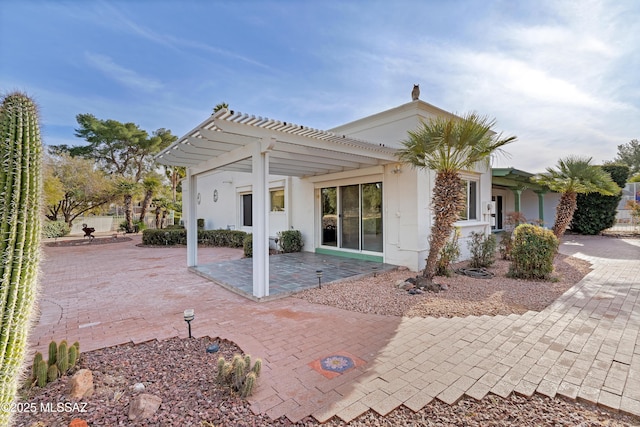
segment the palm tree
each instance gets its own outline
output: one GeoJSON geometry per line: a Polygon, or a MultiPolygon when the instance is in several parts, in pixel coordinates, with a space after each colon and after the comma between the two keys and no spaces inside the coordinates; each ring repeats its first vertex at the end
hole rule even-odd
{"type": "Polygon", "coordinates": [[[561,193],[561,197],[556,209],[556,217],[553,231],[557,238],[561,238],[571,222],[577,206],[577,193],[583,194],[596,192],[605,195],[615,195],[621,190],[613,181],[608,173],[601,168],[591,164],[591,158],[576,156],[570,156],[559,160],[556,169],[548,168],[546,173],[536,175],[531,179],[536,183],[547,186],[553,191],[561,193]]]}
{"type": "Polygon", "coordinates": [[[431,281],[435,275],[439,253],[446,243],[465,204],[465,196],[462,190],[464,186],[458,172],[474,168],[478,162],[484,162],[488,168],[492,154],[501,151],[501,147],[516,140],[515,136],[504,138],[492,131],[495,121],[474,113],[470,113],[462,117],[436,117],[422,123],[418,130],[408,132],[409,138],[401,143],[405,146],[397,153],[400,159],[413,167],[436,171],[436,177],[433,192],[432,206],[435,217],[429,240],[429,251],[423,276],[426,280],[431,281]]]}
{"type": "Polygon", "coordinates": [[[142,204],[139,218],[139,222],[144,222],[145,220],[146,213],[151,203],[153,197],[162,184],[160,178],[157,173],[152,173],[147,176],[142,182],[142,186],[144,193],[144,198],[142,204]]]}

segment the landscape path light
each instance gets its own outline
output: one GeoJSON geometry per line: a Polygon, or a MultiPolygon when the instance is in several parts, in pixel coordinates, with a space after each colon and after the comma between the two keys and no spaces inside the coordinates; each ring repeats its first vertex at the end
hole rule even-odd
{"type": "Polygon", "coordinates": [[[191,329],[191,321],[193,321],[195,317],[195,310],[193,309],[185,309],[183,315],[184,315],[184,319],[187,323],[188,324],[188,328],[189,338],[192,338],[191,329]]]}

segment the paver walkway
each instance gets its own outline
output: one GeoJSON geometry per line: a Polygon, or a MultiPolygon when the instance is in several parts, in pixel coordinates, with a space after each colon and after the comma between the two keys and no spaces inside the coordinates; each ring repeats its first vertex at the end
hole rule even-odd
{"type": "MultiPolygon", "coordinates": [[[[265,360],[264,374],[252,399],[252,408],[275,418],[285,415],[294,421],[311,414],[322,422],[336,415],[347,422],[370,409],[384,415],[402,404],[416,411],[435,398],[452,404],[465,394],[478,399],[490,392],[504,397],[514,391],[526,395],[538,393],[579,398],[640,416],[640,240],[568,236],[560,251],[591,261],[595,269],[546,310],[519,315],[444,319],[401,318],[361,314],[309,303],[292,297],[264,303],[251,302],[185,270],[185,249],[169,248],[139,248],[129,243],[88,247],[46,248],[43,266],[42,316],[32,335],[34,348],[44,350],[51,339],[79,340],[84,351],[131,341],[136,342],[187,335],[181,311],[195,307],[194,335],[231,339],[245,351],[265,360]],[[330,380],[309,366],[315,360],[339,352],[349,352],[366,363],[330,380]]],[[[224,248],[199,249],[200,262],[213,262],[222,258],[237,259],[242,253],[224,248]]]]}

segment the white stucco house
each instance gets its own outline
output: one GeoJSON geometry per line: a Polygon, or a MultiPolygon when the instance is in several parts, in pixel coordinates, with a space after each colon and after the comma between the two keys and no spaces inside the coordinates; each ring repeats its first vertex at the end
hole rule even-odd
{"type": "MultiPolygon", "coordinates": [[[[435,173],[412,168],[399,162],[394,154],[409,131],[416,129],[421,121],[433,116],[453,116],[449,113],[419,99],[325,131],[223,109],[212,115],[157,156],[161,164],[187,166],[187,177],[183,185],[183,210],[188,235],[187,262],[189,267],[197,266],[196,219],[203,218],[207,229],[236,229],[253,232],[253,294],[257,297],[269,296],[269,273],[268,248],[279,231],[294,229],[302,231],[305,251],[373,260],[407,267],[415,271],[423,269],[428,251],[428,238],[432,223],[431,196],[435,173]]],[[[479,167],[462,173],[466,187],[467,203],[461,220],[456,224],[462,233],[461,250],[468,250],[464,238],[472,231],[490,233],[492,225],[496,228],[496,194],[492,194],[492,174],[490,169],[479,167]]],[[[507,203],[510,196],[506,193],[499,203],[507,203]]]]}

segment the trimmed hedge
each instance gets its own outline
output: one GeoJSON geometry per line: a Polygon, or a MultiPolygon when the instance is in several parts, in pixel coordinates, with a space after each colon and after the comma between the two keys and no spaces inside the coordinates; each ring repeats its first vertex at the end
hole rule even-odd
{"type": "Polygon", "coordinates": [[[301,232],[298,230],[286,230],[277,233],[278,237],[280,246],[283,252],[286,253],[300,252],[303,247],[303,241],[301,232]]]}
{"type": "MultiPolygon", "coordinates": [[[[247,233],[243,231],[235,230],[198,230],[198,243],[206,246],[227,247],[238,248],[243,247],[243,241],[247,233]]],[[[183,228],[178,229],[148,229],[143,231],[142,242],[145,245],[171,246],[176,245],[186,245],[187,241],[187,231],[183,228]]]]}
{"type": "Polygon", "coordinates": [[[553,261],[558,249],[559,241],[552,231],[538,226],[527,224],[521,224],[513,231],[514,239],[511,254],[512,261],[510,267],[508,275],[510,277],[524,279],[549,279],[553,270],[553,261]]]}

